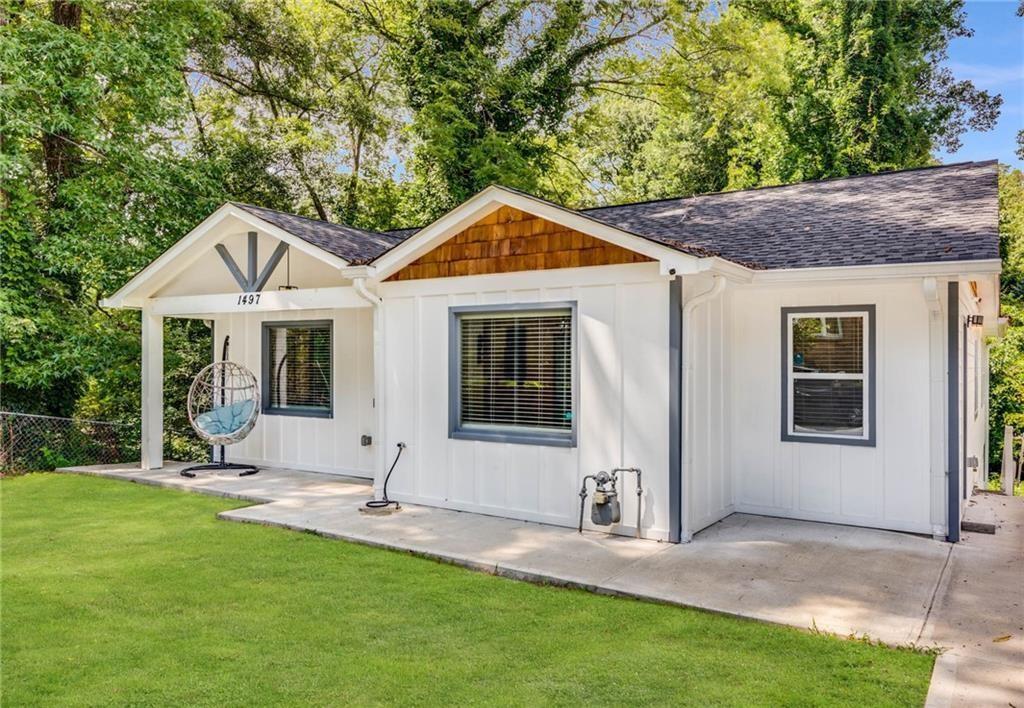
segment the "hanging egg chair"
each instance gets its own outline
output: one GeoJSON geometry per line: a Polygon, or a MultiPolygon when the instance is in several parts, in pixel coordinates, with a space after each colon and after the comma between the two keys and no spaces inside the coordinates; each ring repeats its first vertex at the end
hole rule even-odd
{"type": "Polygon", "coordinates": [[[259,386],[253,373],[245,367],[230,361],[219,361],[206,366],[194,379],[189,390],[187,401],[189,421],[199,437],[214,446],[220,446],[219,462],[191,466],[181,470],[180,475],[193,478],[196,470],[239,470],[239,476],[255,474],[259,469],[250,465],[226,463],[224,447],[241,441],[251,432],[257,420],[260,410],[259,386]]]}

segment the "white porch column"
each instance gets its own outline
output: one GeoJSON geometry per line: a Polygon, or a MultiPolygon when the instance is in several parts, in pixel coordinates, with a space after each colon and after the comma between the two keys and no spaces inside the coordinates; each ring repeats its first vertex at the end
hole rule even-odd
{"type": "Polygon", "coordinates": [[[141,400],[141,468],[145,470],[162,468],[163,463],[163,317],[152,313],[152,305],[148,302],[142,307],[141,400]]]}

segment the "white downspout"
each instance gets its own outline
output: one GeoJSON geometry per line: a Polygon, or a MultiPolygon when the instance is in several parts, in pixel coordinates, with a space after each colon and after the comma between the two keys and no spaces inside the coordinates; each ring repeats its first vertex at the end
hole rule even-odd
{"type": "Polygon", "coordinates": [[[681,384],[682,390],[682,411],[681,420],[684,457],[682,468],[682,488],[683,498],[680,506],[682,531],[681,542],[689,542],[692,537],[689,527],[689,493],[692,462],[692,442],[689,438],[691,414],[690,409],[690,381],[693,361],[690,331],[691,327],[690,319],[693,312],[697,307],[715,298],[724,291],[727,281],[723,275],[714,274],[711,288],[685,301],[682,310],[682,337],[683,367],[681,384]]]}
{"type": "Polygon", "coordinates": [[[921,280],[922,292],[928,312],[929,360],[929,378],[928,395],[931,403],[929,407],[929,495],[930,517],[933,538],[944,541],[947,535],[948,483],[948,472],[946,468],[946,416],[947,400],[945,384],[946,376],[946,365],[942,294],[939,280],[933,277],[926,277],[921,280]]]}
{"type": "Polygon", "coordinates": [[[384,443],[385,425],[384,387],[383,382],[384,372],[382,303],[381,298],[366,287],[366,276],[354,276],[352,280],[354,289],[358,295],[371,304],[373,311],[373,341],[374,389],[375,428],[374,435],[375,454],[374,475],[374,498],[381,498],[385,460],[385,447],[384,443]]]}

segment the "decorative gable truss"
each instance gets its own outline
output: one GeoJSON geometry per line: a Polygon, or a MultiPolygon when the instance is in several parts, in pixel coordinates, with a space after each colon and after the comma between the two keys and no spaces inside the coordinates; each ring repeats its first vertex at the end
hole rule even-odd
{"type": "Polygon", "coordinates": [[[258,234],[254,230],[247,233],[248,274],[244,275],[225,246],[219,243],[215,245],[215,248],[234,279],[239,285],[243,292],[261,292],[274,271],[288,250],[288,244],[283,241],[279,242],[263,269],[257,273],[258,261],[258,234]]]}

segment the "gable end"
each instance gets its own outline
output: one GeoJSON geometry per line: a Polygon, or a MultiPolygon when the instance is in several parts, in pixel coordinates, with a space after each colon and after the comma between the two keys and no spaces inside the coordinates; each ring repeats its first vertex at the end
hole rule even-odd
{"type": "Polygon", "coordinates": [[[652,262],[651,258],[509,206],[502,206],[404,267],[386,280],[391,281],[460,276],[604,265],[652,262]]]}

